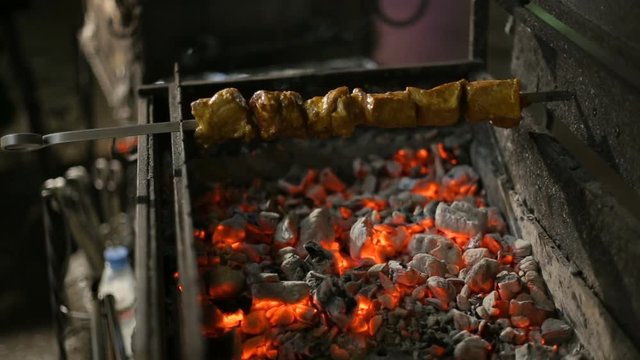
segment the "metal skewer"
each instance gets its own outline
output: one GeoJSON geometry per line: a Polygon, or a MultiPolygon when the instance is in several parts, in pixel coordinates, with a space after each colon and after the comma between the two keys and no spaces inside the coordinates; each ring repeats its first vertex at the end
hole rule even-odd
{"type": "Polygon", "coordinates": [[[0,149],[4,151],[25,151],[36,150],[47,146],[66,143],[125,137],[153,134],[176,132],[183,130],[195,130],[197,124],[195,120],[186,120],[181,122],[170,122],[147,124],[132,125],[113,127],[79,130],[60,132],[43,135],[32,133],[19,133],[6,135],[0,138],[0,149]]]}
{"type": "MultiPolygon", "coordinates": [[[[32,133],[19,133],[6,135],[0,138],[0,149],[4,151],[25,151],[36,150],[51,145],[75,142],[114,138],[118,138],[143,135],[177,132],[183,130],[195,130],[197,126],[196,120],[185,120],[180,122],[169,122],[123,126],[60,132],[43,135],[32,133]]],[[[573,99],[573,94],[568,91],[549,91],[543,92],[520,93],[521,101],[524,107],[534,103],[542,102],[563,101],[573,99]]]]}

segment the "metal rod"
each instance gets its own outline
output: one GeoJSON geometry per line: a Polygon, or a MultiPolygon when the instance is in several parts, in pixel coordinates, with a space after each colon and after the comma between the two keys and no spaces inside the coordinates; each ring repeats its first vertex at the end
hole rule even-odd
{"type": "MultiPolygon", "coordinates": [[[[5,135],[0,140],[0,148],[4,151],[26,151],[39,149],[51,145],[75,142],[155,134],[177,132],[184,130],[195,130],[197,126],[196,120],[190,119],[189,120],[144,124],[122,126],[61,132],[44,135],[28,133],[21,133],[5,135]]],[[[521,93],[521,99],[524,106],[539,102],[562,101],[573,98],[573,93],[566,91],[549,91],[547,92],[521,93]]]]}
{"type": "Polygon", "coordinates": [[[118,138],[143,135],[177,132],[183,130],[194,130],[197,126],[196,120],[186,120],[181,122],[170,122],[122,126],[92,129],[87,129],[53,133],[44,135],[29,133],[21,133],[5,135],[0,140],[0,149],[7,151],[23,151],[36,150],[51,145],[75,142],[114,138],[118,138]]]}

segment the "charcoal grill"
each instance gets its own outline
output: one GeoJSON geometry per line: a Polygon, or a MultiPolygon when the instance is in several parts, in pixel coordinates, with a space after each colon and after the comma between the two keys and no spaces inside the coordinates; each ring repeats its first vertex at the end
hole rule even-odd
{"type": "MultiPolygon", "coordinates": [[[[638,112],[640,82],[633,61],[637,48],[626,33],[620,32],[601,13],[596,25],[583,19],[596,12],[578,13],[569,0],[556,5],[543,0],[524,5],[516,1],[503,4],[516,18],[513,64],[515,75],[523,80],[526,90],[568,89],[576,93],[576,100],[524,113],[524,125],[512,130],[502,130],[483,125],[473,126],[472,160],[478,169],[490,203],[509,216],[511,231],[532,241],[543,275],[558,306],[573,325],[578,336],[595,358],[637,358],[640,338],[634,327],[640,319],[640,274],[633,262],[640,254],[640,223],[629,199],[638,198],[640,172],[639,128],[631,121],[638,112]],[[629,189],[627,200],[621,199],[589,175],[590,168],[575,160],[575,138],[602,158],[601,162],[613,168],[616,182],[629,189]],[[615,39],[600,46],[588,39],[615,39]],[[613,56],[617,51],[630,56],[621,59],[613,56]]],[[[199,289],[193,240],[191,162],[199,156],[191,131],[140,137],[139,148],[136,239],[136,271],[138,279],[137,325],[134,342],[136,357],[140,359],[179,358],[204,360],[207,347],[200,335],[201,313],[197,298],[199,289]],[[177,271],[182,289],[179,293],[173,276],[177,271]]],[[[177,68],[172,83],[144,86],[139,90],[138,117],[140,123],[179,122],[191,118],[189,103],[227,87],[236,87],[246,96],[260,89],[298,91],[305,97],[321,94],[338,86],[361,87],[368,91],[389,91],[403,88],[407,85],[429,87],[442,82],[490,77],[486,72],[486,33],[488,2],[475,0],[472,59],[464,62],[413,67],[344,71],[316,72],[293,76],[264,76],[225,81],[182,81],[177,68]]],[[[218,344],[217,355],[225,352],[225,345],[218,344]]]]}

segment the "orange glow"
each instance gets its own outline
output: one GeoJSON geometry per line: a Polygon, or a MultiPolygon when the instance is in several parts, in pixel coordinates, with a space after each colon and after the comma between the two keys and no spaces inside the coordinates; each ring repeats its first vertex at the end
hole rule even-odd
{"type": "Polygon", "coordinates": [[[509,265],[512,264],[513,260],[513,256],[511,255],[505,255],[500,257],[500,262],[505,265],[509,265]]]}
{"type": "Polygon", "coordinates": [[[242,346],[241,360],[258,359],[274,359],[277,357],[278,353],[272,341],[268,339],[263,335],[259,335],[251,338],[245,341],[242,346]]]}
{"type": "Polygon", "coordinates": [[[387,207],[387,203],[385,200],[367,199],[363,199],[361,204],[365,207],[370,208],[374,210],[380,211],[385,209],[387,207]]]}
{"type": "Polygon", "coordinates": [[[429,201],[434,200],[438,200],[440,191],[440,186],[437,182],[422,180],[418,180],[415,184],[411,191],[416,194],[423,196],[429,201]]]}
{"type": "Polygon", "coordinates": [[[424,232],[425,228],[422,225],[414,223],[415,224],[410,224],[407,228],[408,233],[411,234],[415,234],[424,232]]]}
{"type": "Polygon", "coordinates": [[[440,227],[440,231],[444,234],[443,235],[456,243],[459,247],[464,248],[467,244],[470,239],[468,235],[455,232],[449,229],[441,228],[440,227]]]}
{"type": "Polygon", "coordinates": [[[446,349],[444,347],[437,345],[433,344],[429,349],[429,350],[431,354],[432,355],[439,358],[439,357],[443,357],[446,353],[446,349]]]}
{"type": "Polygon", "coordinates": [[[134,137],[128,137],[124,138],[116,139],[115,144],[115,148],[117,153],[123,155],[129,154],[133,152],[136,148],[138,143],[137,138],[138,140],[137,136],[132,136],[134,137]]]}
{"type": "MultiPolygon", "coordinates": [[[[291,183],[281,179],[276,186],[258,179],[248,188],[236,188],[225,185],[215,185],[196,208],[208,211],[199,219],[216,219],[221,222],[193,230],[198,252],[197,261],[201,275],[215,268],[218,263],[240,272],[247,265],[259,265],[264,274],[263,281],[291,280],[288,271],[277,271],[285,255],[278,253],[290,234],[274,241],[274,224],[258,216],[261,211],[276,212],[279,227],[284,216],[292,215],[291,228],[297,230],[294,242],[301,237],[301,223],[314,206],[324,206],[330,208],[333,236],[317,242],[334,257],[329,269],[319,266],[319,272],[335,281],[335,276],[348,274],[340,288],[340,296],[348,300],[330,307],[313,292],[296,303],[288,303],[283,299],[254,299],[248,302],[254,278],[247,276],[241,285],[220,278],[204,287],[198,301],[214,311],[206,323],[205,336],[217,337],[226,332],[238,344],[234,358],[246,360],[304,357],[307,353],[298,353],[300,346],[279,349],[300,329],[302,336],[325,337],[329,348],[324,355],[339,359],[355,357],[377,343],[386,330],[387,311],[409,319],[415,316],[402,306],[406,296],[425,305],[439,298],[438,306],[449,310],[450,289],[437,287],[429,290],[426,274],[407,268],[406,264],[423,239],[415,237],[416,249],[407,247],[414,234],[443,235],[463,249],[471,239],[468,235],[435,227],[434,218],[424,218],[424,208],[433,201],[451,202],[456,200],[475,201],[477,208],[486,206],[483,193],[479,193],[479,186],[463,176],[436,178],[447,173],[458,161],[454,155],[459,149],[447,149],[442,142],[428,149],[400,149],[393,154],[393,164],[377,163],[377,159],[364,160],[363,166],[354,163],[355,176],[361,179],[367,174],[378,176],[376,184],[381,196],[363,194],[363,189],[342,182],[331,172],[309,169],[299,182],[291,183]],[[366,224],[368,237],[360,248],[358,257],[349,255],[359,244],[352,243],[350,231],[354,220],[365,215],[372,220],[366,224]],[[390,260],[401,261],[406,272],[396,270],[395,265],[388,265],[379,273],[369,270],[371,263],[384,264],[390,260]],[[224,314],[216,306],[228,307],[235,300],[244,305],[241,310],[224,314]],[[240,219],[227,220],[239,212],[245,212],[240,219]],[[406,184],[414,184],[408,196],[406,184]],[[397,177],[398,167],[401,171],[402,178],[397,177]],[[394,214],[397,209],[402,215],[394,214]]],[[[480,245],[488,249],[502,265],[513,265],[513,256],[509,247],[485,235],[480,245]]],[[[440,252],[450,262],[445,265],[434,262],[433,274],[446,266],[447,277],[463,270],[464,260],[453,264],[448,253],[440,252]]],[[[509,318],[508,301],[497,299],[489,315],[494,318],[501,317],[509,318]]],[[[447,349],[433,344],[424,355],[438,357],[446,356],[447,349]]],[[[421,331],[397,326],[398,336],[412,337],[421,331]]],[[[511,326],[531,330],[528,320],[516,318],[511,326]]],[[[173,284],[182,292],[179,275],[176,271],[173,284]]],[[[450,285],[457,289],[464,283],[454,278],[450,285]]],[[[468,331],[481,335],[476,326],[468,331]]]]}
{"type": "Polygon", "coordinates": [[[481,246],[485,247],[490,250],[493,254],[497,254],[498,252],[502,250],[502,245],[497,240],[490,236],[484,236],[482,240],[481,246]]]}
{"type": "Polygon", "coordinates": [[[398,286],[392,290],[386,292],[391,297],[392,301],[391,305],[393,309],[397,308],[403,295],[403,292],[399,286],[398,286]]]}
{"type": "Polygon", "coordinates": [[[424,163],[427,161],[429,154],[428,150],[424,148],[420,149],[419,149],[416,154],[417,158],[423,163],[424,163]]]}
{"type": "Polygon", "coordinates": [[[224,247],[227,245],[234,247],[234,245],[238,244],[243,241],[246,235],[245,229],[240,229],[220,224],[216,227],[212,238],[213,244],[219,247],[224,247]]]}
{"type": "Polygon", "coordinates": [[[398,236],[396,228],[383,224],[379,224],[373,226],[373,236],[362,246],[360,256],[363,260],[367,258],[377,263],[382,263],[387,261],[387,259],[393,257],[397,252],[397,245],[394,241],[394,237],[398,236]]]}
{"type": "Polygon", "coordinates": [[[209,287],[208,294],[211,298],[215,299],[228,298],[235,295],[239,290],[237,286],[233,284],[229,283],[223,283],[218,285],[209,287]]]}
{"type": "Polygon", "coordinates": [[[357,305],[352,315],[352,319],[350,324],[350,328],[357,333],[365,333],[369,332],[369,321],[371,317],[375,314],[375,309],[372,300],[362,295],[358,294],[356,297],[357,305]]]}
{"type": "Polygon", "coordinates": [[[429,229],[434,227],[434,220],[431,218],[427,218],[420,221],[420,225],[426,229],[429,229]]]}
{"type": "Polygon", "coordinates": [[[246,213],[254,212],[258,209],[256,204],[244,203],[242,203],[238,205],[238,206],[240,210],[246,213]]]}
{"type": "Polygon", "coordinates": [[[349,219],[351,216],[352,218],[352,211],[349,209],[345,207],[340,207],[339,210],[340,214],[343,219],[349,219]]]}
{"type": "Polygon", "coordinates": [[[424,175],[428,173],[428,167],[429,153],[426,149],[422,148],[414,152],[413,150],[405,149],[400,149],[394,154],[393,159],[397,162],[402,166],[402,175],[409,175],[413,169],[418,168],[420,173],[424,175]]]}
{"type": "Polygon", "coordinates": [[[448,162],[453,165],[456,165],[458,162],[453,155],[448,153],[445,148],[443,143],[438,143],[437,147],[440,158],[448,162]]]}
{"type": "Polygon", "coordinates": [[[200,229],[196,229],[195,231],[194,229],[194,237],[198,239],[199,240],[204,240],[206,236],[206,234],[205,230],[200,229]]]}
{"type": "Polygon", "coordinates": [[[214,188],[212,191],[212,199],[211,199],[214,204],[218,204],[222,202],[224,195],[221,186],[218,185],[214,187],[214,188]]]}
{"type": "Polygon", "coordinates": [[[324,240],[320,242],[320,243],[323,248],[329,251],[333,254],[336,264],[338,268],[338,272],[341,276],[347,270],[354,267],[355,264],[350,257],[343,255],[340,249],[340,244],[333,240],[324,240]]]}
{"type": "Polygon", "coordinates": [[[308,326],[315,321],[317,313],[316,309],[311,304],[309,298],[305,298],[297,303],[291,304],[285,303],[278,300],[272,300],[258,299],[254,300],[251,313],[263,311],[265,315],[272,327],[281,326],[290,326],[295,322],[298,328],[303,328],[308,326]]]}
{"type": "Polygon", "coordinates": [[[236,312],[230,313],[219,313],[218,321],[216,323],[216,327],[227,330],[236,327],[240,326],[240,324],[244,317],[242,310],[237,310],[236,312]]]}

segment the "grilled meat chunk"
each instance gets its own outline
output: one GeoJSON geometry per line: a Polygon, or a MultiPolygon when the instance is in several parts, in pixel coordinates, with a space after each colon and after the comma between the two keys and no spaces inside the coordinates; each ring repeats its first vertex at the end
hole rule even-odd
{"type": "Polygon", "coordinates": [[[280,132],[281,136],[286,137],[304,138],[307,136],[306,125],[306,116],[303,105],[304,102],[302,97],[299,93],[292,91],[284,91],[280,93],[281,109],[281,120],[280,132]]]}
{"type": "Polygon", "coordinates": [[[510,79],[508,80],[489,80],[470,82],[466,84],[466,109],[465,116],[468,121],[474,123],[485,121],[490,121],[495,126],[507,128],[516,127],[519,123],[521,118],[520,85],[518,79],[510,79]]]}
{"type": "Polygon", "coordinates": [[[304,105],[308,118],[307,126],[310,134],[318,137],[339,136],[346,137],[352,134],[356,126],[364,121],[364,111],[359,101],[349,93],[349,89],[344,86],[329,91],[324,97],[317,97],[307,100],[304,105]]]}
{"type": "Polygon", "coordinates": [[[327,102],[327,111],[330,111],[331,119],[332,134],[335,136],[339,136],[346,137],[351,136],[354,131],[356,126],[364,122],[364,111],[361,105],[353,95],[349,94],[349,91],[347,87],[340,87],[329,92],[325,98],[330,97],[330,98],[327,102]]]}
{"type": "Polygon", "coordinates": [[[316,96],[304,102],[304,106],[307,116],[307,129],[309,134],[314,137],[323,138],[329,137],[331,134],[331,118],[324,113],[323,110],[324,97],[316,96]]]}
{"type": "Polygon", "coordinates": [[[289,91],[266,91],[262,90],[255,93],[249,101],[249,105],[254,116],[259,131],[260,137],[264,140],[272,140],[276,138],[293,137],[302,138],[306,136],[306,120],[303,105],[302,97],[297,92],[289,91]]]}
{"type": "Polygon", "coordinates": [[[360,88],[353,91],[356,98],[360,101],[363,106],[365,114],[365,124],[369,126],[385,128],[392,128],[415,127],[417,122],[416,113],[416,106],[411,99],[408,92],[404,91],[389,92],[380,94],[365,94],[360,88]]]}
{"type": "Polygon", "coordinates": [[[407,87],[406,90],[417,107],[417,126],[446,126],[455,124],[460,119],[462,95],[466,81],[461,79],[460,81],[444,84],[428,90],[412,87],[407,87]]]}
{"type": "Polygon", "coordinates": [[[240,140],[249,141],[255,136],[255,132],[249,121],[249,109],[245,100],[237,89],[233,88],[227,88],[217,92],[211,99],[201,99],[194,101],[191,105],[193,114],[198,124],[195,134],[196,140],[205,147],[217,143],[229,140],[240,140]]]}

